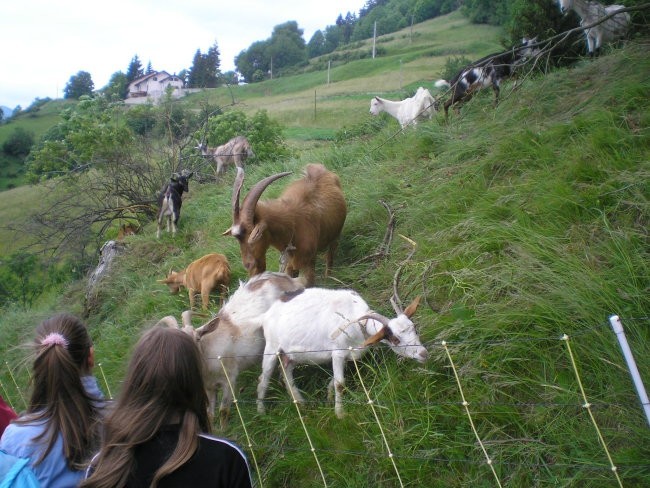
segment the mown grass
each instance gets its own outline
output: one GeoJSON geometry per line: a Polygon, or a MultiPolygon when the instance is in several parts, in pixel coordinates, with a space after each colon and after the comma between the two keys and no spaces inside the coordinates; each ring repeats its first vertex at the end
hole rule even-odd
{"type": "MultiPolygon", "coordinates": [[[[359,365],[364,384],[370,391],[397,468],[395,472],[353,364],[347,367],[346,418],[338,420],[326,396],[329,368],[300,367],[295,379],[309,401],[301,410],[329,487],[382,486],[439,487],[498,486],[468,421],[456,380],[455,367],[473,422],[503,486],[618,486],[586,410],[563,335],[567,335],[584,389],[624,486],[646,486],[650,481],[648,426],[607,318],[612,314],[621,315],[642,376],[650,378],[648,202],[650,88],[647,43],[637,43],[590,62],[504,87],[504,101],[494,110],[491,92],[479,95],[445,124],[441,117],[401,133],[393,119],[370,119],[364,98],[353,92],[347,104],[311,124],[288,126],[296,156],[278,163],[249,165],[244,187],[271,173],[287,169],[298,173],[305,163],[318,160],[341,176],[349,208],[332,279],[324,280],[319,262],[319,286],[356,288],[379,313],[392,314],[388,301],[400,265],[399,293],[404,301],[424,295],[415,321],[432,358],[424,366],[398,358],[384,346],[373,349],[359,365]],[[379,249],[389,217],[380,200],[396,212],[396,234],[385,259],[366,259],[379,249]],[[417,242],[416,255],[404,264],[411,247],[397,233],[417,242]],[[336,140],[335,118],[349,129],[336,140]]],[[[184,294],[173,296],[155,280],[207,252],[223,252],[232,264],[235,281],[245,278],[236,241],[220,235],[230,225],[231,172],[222,184],[192,184],[176,240],[167,235],[156,241],[153,223],[140,235],[127,238],[128,249],[90,303],[90,325],[98,357],[113,393],[117,394],[130,349],[140,332],[167,314],[179,316],[188,301],[184,294]]],[[[257,415],[254,401],[257,369],[240,376],[239,404],[248,431],[265,487],[315,487],[324,485],[293,405],[279,380],[269,392],[267,416],[257,415]]],[[[27,385],[26,369],[18,367],[24,352],[10,347],[28,338],[36,322],[56,309],[82,313],[84,283],[77,283],[60,296],[51,295],[30,312],[8,310],[0,320],[0,344],[21,385],[27,385]]],[[[241,424],[235,414],[225,434],[248,447],[241,424]]],[[[289,121],[302,104],[305,121],[313,109],[296,101],[292,108],[278,111],[289,121]]],[[[15,406],[22,406],[5,370],[1,377],[15,406]]],[[[264,196],[275,197],[287,182],[273,183],[264,196]]],[[[269,251],[268,267],[274,267],[279,254],[269,251]]]]}

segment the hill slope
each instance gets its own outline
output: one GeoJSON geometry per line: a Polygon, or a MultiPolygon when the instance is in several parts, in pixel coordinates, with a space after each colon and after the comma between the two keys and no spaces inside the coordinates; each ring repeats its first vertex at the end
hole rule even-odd
{"type": "MultiPolygon", "coordinates": [[[[244,374],[239,404],[251,445],[246,452],[257,462],[264,486],[324,486],[314,455],[318,457],[328,486],[513,486],[618,486],[617,475],[626,487],[650,484],[650,443],[646,422],[607,318],[612,313],[622,317],[643,378],[650,378],[648,249],[650,145],[647,43],[636,43],[581,65],[527,80],[515,90],[508,84],[503,102],[494,110],[490,93],[477,97],[445,125],[440,118],[401,133],[392,118],[371,126],[352,104],[343,103],[338,120],[351,128],[341,141],[311,146],[287,162],[247,167],[245,186],[284,168],[298,172],[308,162],[319,160],[340,175],[350,208],[331,280],[318,275],[321,287],[354,287],[378,311],[389,315],[393,285],[404,302],[421,293],[425,299],[414,320],[432,357],[425,366],[398,360],[386,347],[377,347],[360,364],[361,378],[377,405],[385,442],[353,365],[347,370],[346,419],[338,420],[326,398],[327,368],[301,368],[295,378],[309,402],[301,411],[316,452],[311,451],[295,409],[279,381],[273,388],[267,416],[257,415],[254,402],[257,370],[244,374]],[[381,249],[389,218],[382,202],[396,213],[396,234],[383,258],[374,255],[381,249]],[[613,472],[585,404],[582,389],[617,470],[613,472]],[[397,233],[417,242],[416,254],[405,263],[410,247],[397,233]]],[[[220,236],[230,223],[231,173],[225,185],[193,185],[183,209],[178,237],[155,240],[153,225],[128,241],[128,251],[118,262],[93,304],[89,321],[98,357],[115,394],[130,350],[140,331],[168,313],[178,316],[186,306],[186,295],[172,296],[154,280],[208,252],[224,252],[232,264],[235,278],[246,279],[235,239],[220,236]]],[[[8,311],[0,320],[0,344],[16,344],[31,333],[35,321],[57,308],[81,312],[83,282],[60,297],[52,297],[33,312],[8,311]]],[[[249,447],[249,442],[236,414],[226,435],[249,447]]],[[[19,365],[20,352],[9,349],[4,357],[13,365],[19,365]]],[[[282,94],[261,98],[251,107],[282,100],[282,94]]],[[[276,196],[285,184],[271,185],[264,197],[276,196]]],[[[26,384],[26,371],[15,367],[19,383],[26,384]]],[[[269,252],[269,267],[277,262],[277,251],[269,252]]],[[[335,127],[333,111],[324,127],[335,127]]],[[[12,384],[4,371],[2,384],[12,384]]]]}

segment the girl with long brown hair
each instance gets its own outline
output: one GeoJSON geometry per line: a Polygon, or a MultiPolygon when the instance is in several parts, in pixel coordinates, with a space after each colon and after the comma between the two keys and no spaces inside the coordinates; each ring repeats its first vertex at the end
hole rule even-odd
{"type": "Polygon", "coordinates": [[[66,487],[75,486],[83,479],[85,467],[98,446],[101,417],[104,405],[103,396],[97,385],[97,380],[91,374],[94,363],[94,349],[85,324],[73,315],[62,313],[47,319],[38,326],[33,346],[36,354],[33,364],[31,397],[26,412],[7,427],[0,440],[0,450],[12,456],[29,459],[29,464],[43,487],[66,487]]]}
{"type": "Polygon", "coordinates": [[[90,476],[80,486],[88,488],[145,487],[181,487],[204,488],[235,487],[248,488],[252,486],[250,471],[245,455],[236,445],[208,434],[211,426],[207,412],[208,401],[203,382],[203,358],[193,339],[179,329],[155,327],[143,333],[133,352],[121,393],[112,412],[107,417],[102,445],[89,470],[90,476]]]}

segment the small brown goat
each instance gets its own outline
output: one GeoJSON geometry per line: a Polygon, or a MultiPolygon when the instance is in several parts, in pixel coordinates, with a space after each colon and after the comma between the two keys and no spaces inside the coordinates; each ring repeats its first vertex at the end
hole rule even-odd
{"type": "Polygon", "coordinates": [[[315,279],[315,265],[317,252],[327,251],[325,272],[327,276],[333,263],[333,257],[346,217],[347,209],[339,178],[336,174],[329,171],[321,164],[310,164],[305,167],[303,177],[291,183],[279,198],[259,202],[260,195],[274,181],[291,173],[286,172],[273,175],[261,180],[252,188],[244,199],[240,210],[239,202],[244,176],[243,170],[239,169],[234,184],[232,204],[233,208],[233,224],[223,235],[231,235],[239,240],[243,265],[251,277],[266,270],[266,252],[271,245],[283,253],[290,245],[294,247],[286,258],[286,273],[295,277],[301,272],[305,286],[313,286],[315,279]]]}
{"type": "Polygon", "coordinates": [[[195,294],[200,293],[202,301],[202,306],[204,310],[208,309],[210,292],[216,289],[220,289],[220,304],[222,304],[231,278],[230,266],[225,256],[217,253],[213,253],[204,256],[194,261],[187,266],[185,270],[178,272],[171,271],[165,280],[157,280],[161,283],[167,284],[172,294],[177,294],[182,286],[188,289],[190,308],[194,309],[195,294]]]}

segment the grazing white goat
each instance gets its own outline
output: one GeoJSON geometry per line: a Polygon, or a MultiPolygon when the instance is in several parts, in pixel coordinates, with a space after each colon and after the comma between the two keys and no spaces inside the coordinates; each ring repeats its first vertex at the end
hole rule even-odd
{"type": "Polygon", "coordinates": [[[183,320],[184,330],[195,337],[206,361],[207,368],[206,381],[206,390],[208,394],[210,413],[215,413],[217,389],[221,389],[220,420],[222,429],[227,425],[233,394],[228,383],[228,379],[235,390],[238,373],[259,363],[264,349],[264,338],[262,330],[262,316],[276,300],[289,299],[305,289],[299,278],[292,278],[285,274],[273,272],[264,272],[253,277],[247,282],[241,284],[214,318],[196,330],[191,326],[190,313],[184,311],[183,320]]]}
{"type": "Polygon", "coordinates": [[[410,124],[416,125],[418,119],[431,118],[435,111],[435,101],[428,90],[420,86],[414,96],[401,101],[392,101],[375,96],[371,101],[370,108],[370,114],[377,116],[384,111],[398,120],[402,128],[410,124]]]}
{"type": "Polygon", "coordinates": [[[332,362],[333,378],[328,387],[328,391],[335,394],[335,413],[340,418],[344,415],[341,397],[344,385],[344,367],[346,361],[360,358],[368,346],[381,341],[387,343],[396,354],[423,362],[428,358],[428,352],[422,345],[410,317],[416,312],[420,297],[416,299],[393,320],[371,311],[366,302],[355,291],[317,288],[310,288],[287,301],[276,301],[264,316],[263,321],[264,336],[266,341],[262,371],[258,386],[258,412],[264,413],[264,399],[268,385],[279,356],[283,362],[286,378],[286,387],[296,401],[303,402],[303,397],[295,386],[292,373],[297,364],[320,364],[332,362]]]}
{"type": "MultiPolygon", "coordinates": [[[[631,20],[629,13],[623,12],[612,17],[599,24],[584,30],[587,42],[587,50],[589,55],[593,56],[598,54],[603,42],[608,42],[616,40],[625,36],[629,27],[631,20]]],[[[602,18],[614,13],[619,10],[626,7],[622,5],[610,5],[606,6],[596,1],[582,0],[557,0],[560,9],[564,14],[573,9],[581,19],[581,25],[590,25],[595,23],[602,18]]]]}

